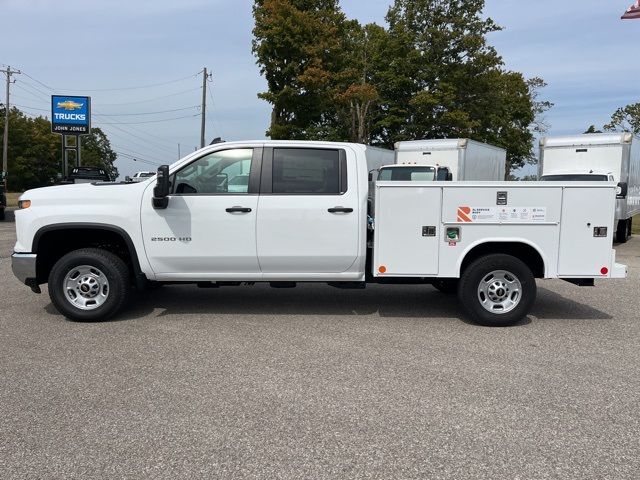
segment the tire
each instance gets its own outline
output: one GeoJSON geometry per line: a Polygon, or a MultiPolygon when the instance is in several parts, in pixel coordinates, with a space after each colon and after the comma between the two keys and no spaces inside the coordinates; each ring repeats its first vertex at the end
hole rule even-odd
{"type": "Polygon", "coordinates": [[[110,252],[95,248],[84,248],[67,253],[55,263],[49,275],[48,282],[49,297],[58,311],[71,320],[82,321],[98,321],[105,320],[115,315],[125,304],[128,298],[131,286],[129,269],[122,259],[110,252]]]}
{"type": "Polygon", "coordinates": [[[5,221],[6,217],[5,208],[1,208],[3,209],[0,209],[0,221],[5,221]]]}
{"type": "Polygon", "coordinates": [[[535,279],[529,267],[519,259],[505,254],[491,254],[477,259],[469,265],[463,273],[458,288],[458,297],[468,316],[473,322],[481,325],[493,327],[503,327],[512,325],[520,321],[528,315],[535,301],[537,290],[535,279]]]}
{"type": "Polygon", "coordinates": [[[621,244],[627,243],[629,229],[628,220],[619,220],[617,225],[616,234],[616,241],[621,244]]]}
{"type": "Polygon", "coordinates": [[[458,289],[458,283],[459,283],[457,279],[436,279],[432,282],[432,286],[438,290],[442,293],[447,294],[455,294],[458,289]]]}

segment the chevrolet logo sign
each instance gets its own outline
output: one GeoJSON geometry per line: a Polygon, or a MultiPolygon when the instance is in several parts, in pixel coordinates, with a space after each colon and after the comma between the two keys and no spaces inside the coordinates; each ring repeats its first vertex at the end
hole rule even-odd
{"type": "Polygon", "coordinates": [[[70,111],[77,110],[82,108],[84,104],[82,103],[78,103],[71,100],[65,100],[67,101],[57,103],[57,108],[61,108],[65,110],[70,111]]]}

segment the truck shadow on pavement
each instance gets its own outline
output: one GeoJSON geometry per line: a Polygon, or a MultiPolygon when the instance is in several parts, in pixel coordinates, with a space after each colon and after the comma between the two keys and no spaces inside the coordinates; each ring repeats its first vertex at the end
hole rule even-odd
{"type": "MultiPolygon", "coordinates": [[[[213,318],[218,315],[311,316],[357,316],[378,315],[384,318],[397,318],[433,320],[454,319],[468,323],[455,295],[445,295],[430,286],[371,286],[364,290],[341,290],[322,285],[303,284],[294,289],[273,289],[263,285],[248,287],[222,287],[218,289],[200,289],[193,286],[166,286],[154,291],[134,293],[129,307],[111,321],[124,321],[140,319],[146,317],[164,317],[170,315],[208,317],[213,318]]],[[[565,320],[571,319],[594,320],[611,319],[612,316],[588,305],[582,304],[544,288],[539,288],[538,300],[531,313],[533,318],[565,320]]],[[[58,314],[52,305],[47,305],[47,312],[58,314]]],[[[531,318],[526,318],[519,326],[531,323],[531,318]]]]}

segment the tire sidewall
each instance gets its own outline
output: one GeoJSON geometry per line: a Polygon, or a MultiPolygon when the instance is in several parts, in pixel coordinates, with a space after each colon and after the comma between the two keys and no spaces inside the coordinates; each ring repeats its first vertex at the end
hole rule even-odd
{"type": "Polygon", "coordinates": [[[486,326],[508,326],[516,324],[528,314],[535,301],[537,290],[535,279],[530,269],[524,262],[513,256],[502,254],[496,254],[483,257],[474,261],[464,272],[458,290],[458,296],[461,303],[474,322],[486,326]],[[480,302],[477,291],[480,282],[486,275],[495,270],[505,270],[517,277],[522,287],[522,298],[516,307],[508,313],[496,314],[487,311],[480,302]]]}
{"type": "Polygon", "coordinates": [[[96,321],[106,319],[115,314],[120,308],[126,295],[127,284],[116,264],[122,261],[114,255],[97,251],[78,250],[65,255],[55,264],[50,273],[48,283],[49,295],[56,308],[69,319],[79,321],[96,321]],[[64,279],[70,270],[81,265],[91,265],[103,272],[109,283],[109,295],[103,305],[91,310],[82,310],[75,307],[67,300],[64,290],[64,279]]]}

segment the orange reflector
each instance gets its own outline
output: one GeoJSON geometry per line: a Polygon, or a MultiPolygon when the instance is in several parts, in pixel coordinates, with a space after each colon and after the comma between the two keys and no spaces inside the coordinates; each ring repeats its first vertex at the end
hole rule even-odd
{"type": "Polygon", "coordinates": [[[378,268],[379,273],[380,273],[384,274],[387,270],[386,266],[382,265],[378,268]]]}

